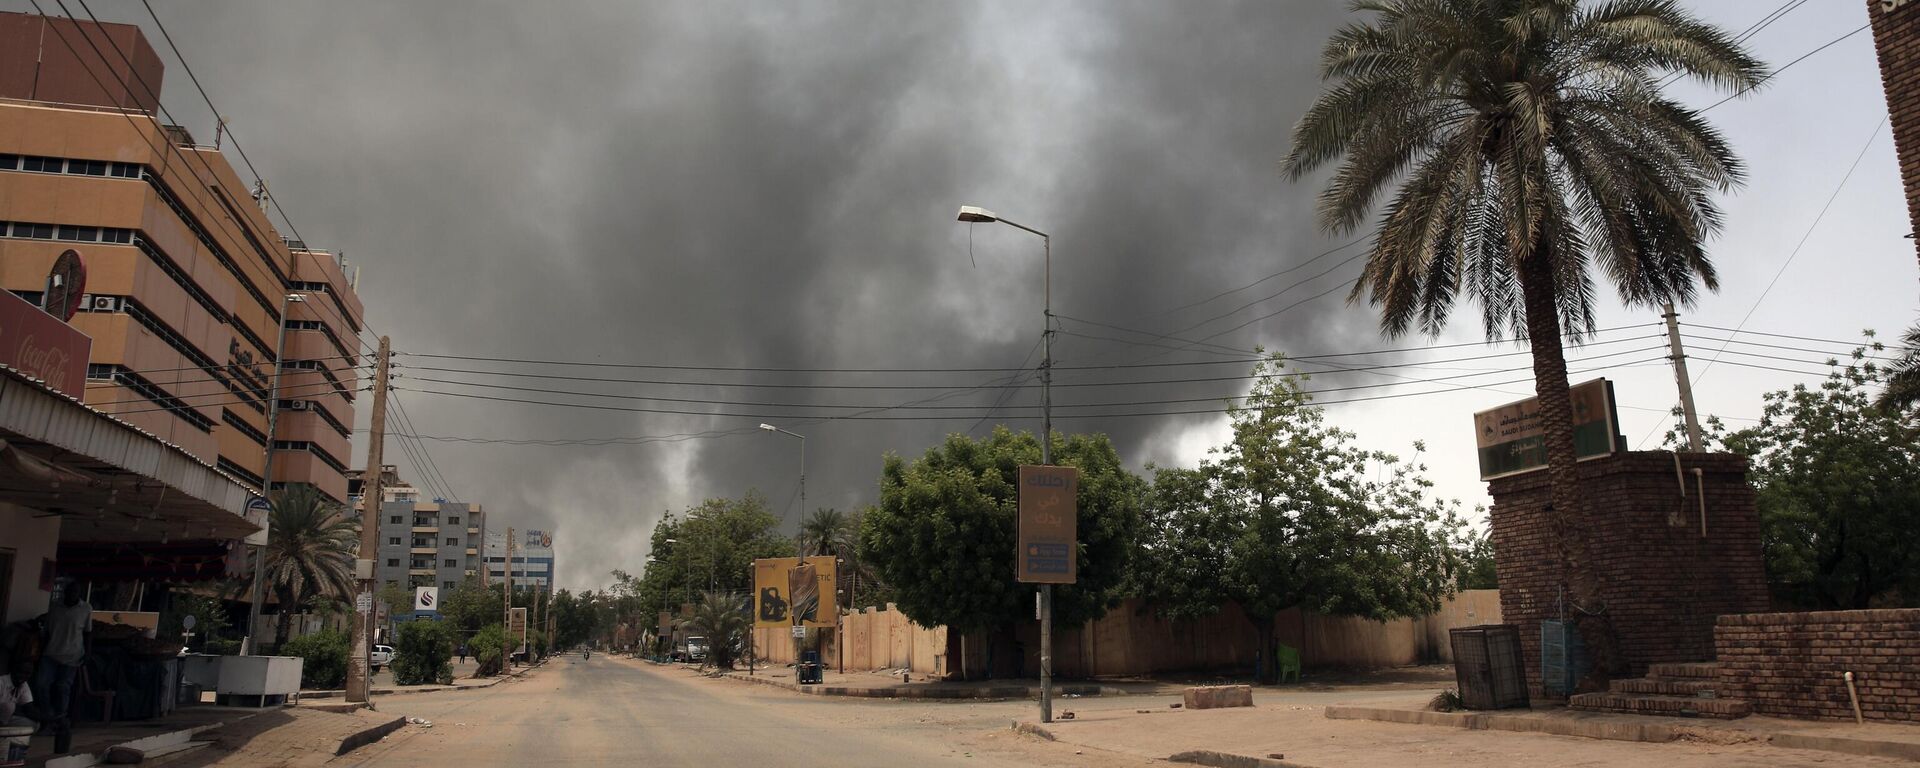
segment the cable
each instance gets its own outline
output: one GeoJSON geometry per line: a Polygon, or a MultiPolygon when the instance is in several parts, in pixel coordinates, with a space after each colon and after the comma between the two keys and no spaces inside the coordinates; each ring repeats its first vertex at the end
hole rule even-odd
{"type": "Polygon", "coordinates": [[[1861,26],[1806,53],[1776,69],[1755,83],[1700,110],[1695,114],[1702,114],[1741,96],[1768,82],[1786,70],[1812,56],[1857,34],[1870,28],[1870,23],[1861,26]]]}
{"type": "Polygon", "coordinates": [[[1795,340],[1844,346],[1851,348],[1866,346],[1868,342],[1860,341],[1845,341],[1758,331],[1742,329],[1733,329],[1694,323],[1693,327],[1724,332],[1732,334],[1742,334],[1795,340]]]}
{"type": "MultiPolygon", "coordinates": [[[[1807,2],[1807,0],[1790,0],[1752,24],[1732,41],[1736,44],[1744,42],[1807,2]]],[[[1655,86],[1663,89],[1685,76],[1685,71],[1675,71],[1655,86]]]]}
{"type": "MultiPolygon", "coordinates": [[[[446,479],[445,475],[424,444],[418,444],[417,448],[426,465],[422,472],[430,470],[433,474],[437,476],[446,492],[446,497],[451,499],[456,503],[460,503],[460,499],[453,490],[453,485],[446,479]]],[[[388,402],[392,404],[402,426],[409,432],[418,431],[410,417],[405,411],[404,406],[396,395],[389,391],[388,402]]]]}
{"type": "MultiPolygon", "coordinates": [[[[995,402],[983,416],[966,430],[969,435],[973,434],[993,416],[1006,402],[1015,390],[1023,381],[1032,378],[1028,373],[1022,373],[1020,377],[1013,380],[1003,387],[999,396],[995,402]]],[[[1041,349],[1046,340],[1044,334],[1034,345],[1023,358],[1021,368],[1026,369],[1034,354],[1041,349]]],[[[1038,373],[1038,369],[1029,369],[1034,373],[1038,373]]]]}
{"type": "Polygon", "coordinates": [[[1307,261],[1267,275],[1247,284],[1215,294],[1206,298],[1160,312],[1155,317],[1161,317],[1206,304],[1233,294],[1250,289],[1269,280],[1297,271],[1325,257],[1362,243],[1371,238],[1373,235],[1366,235],[1322,252],[1307,261]]]}
{"type": "MultiPolygon", "coordinates": [[[[1733,339],[1722,339],[1696,335],[1682,332],[1682,338],[1688,340],[1709,343],[1735,344],[1787,351],[1795,351],[1811,354],[1851,358],[1855,355],[1853,350],[1841,352],[1837,351],[1813,349],[1733,339]]],[[[1858,359],[1888,362],[1896,361],[1896,358],[1867,354],[1861,352],[1858,359]]],[[[1856,345],[1855,350],[1863,349],[1864,345],[1856,345]]]]}

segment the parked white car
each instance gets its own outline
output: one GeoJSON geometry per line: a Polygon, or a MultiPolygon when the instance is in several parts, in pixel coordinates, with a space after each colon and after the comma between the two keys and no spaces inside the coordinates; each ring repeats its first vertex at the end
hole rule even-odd
{"type": "Polygon", "coordinates": [[[395,651],[390,645],[375,645],[370,654],[370,663],[372,672],[378,673],[382,667],[390,665],[394,659],[395,651]]]}

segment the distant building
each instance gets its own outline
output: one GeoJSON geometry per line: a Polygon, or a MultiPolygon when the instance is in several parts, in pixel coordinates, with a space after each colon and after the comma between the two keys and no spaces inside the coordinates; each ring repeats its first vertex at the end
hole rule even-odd
{"type": "MultiPolygon", "coordinates": [[[[516,539],[512,553],[513,585],[517,588],[536,587],[544,591],[552,588],[555,571],[555,560],[551,531],[529,530],[515,532],[516,539]]],[[[485,551],[488,582],[492,583],[504,578],[507,570],[506,557],[506,537],[503,530],[487,534],[485,551]]]]}
{"type": "MultiPolygon", "coordinates": [[[[392,465],[383,466],[382,501],[376,520],[378,549],[375,559],[375,578],[383,584],[397,584],[405,587],[434,586],[447,593],[460,586],[467,577],[481,574],[481,544],[485,536],[485,511],[480,504],[421,499],[419,490],[400,478],[392,465]]],[[[348,481],[358,507],[364,507],[362,480],[356,472],[348,481]]]]}

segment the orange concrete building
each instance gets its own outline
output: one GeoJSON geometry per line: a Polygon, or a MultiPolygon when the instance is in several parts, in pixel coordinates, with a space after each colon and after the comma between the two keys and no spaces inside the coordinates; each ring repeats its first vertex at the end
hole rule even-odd
{"type": "Polygon", "coordinates": [[[354,407],[360,382],[362,309],[345,259],[282,237],[253,193],[259,180],[244,179],[217,148],[198,144],[186,129],[161,123],[152,110],[162,73],[161,64],[137,27],[0,12],[0,287],[38,304],[56,258],[71,249],[85,266],[85,295],[71,324],[92,338],[85,402],[134,424],[254,488],[261,487],[269,448],[268,417],[275,361],[282,367],[271,484],[306,483],[345,503],[354,407]],[[275,348],[285,322],[284,350],[275,348]]]}

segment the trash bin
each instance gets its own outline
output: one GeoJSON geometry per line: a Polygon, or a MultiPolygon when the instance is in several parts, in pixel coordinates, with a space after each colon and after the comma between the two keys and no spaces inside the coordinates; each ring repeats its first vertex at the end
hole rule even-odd
{"type": "Polygon", "coordinates": [[[796,678],[797,684],[822,684],[824,671],[817,652],[809,651],[802,654],[801,661],[797,666],[796,678]]]}

